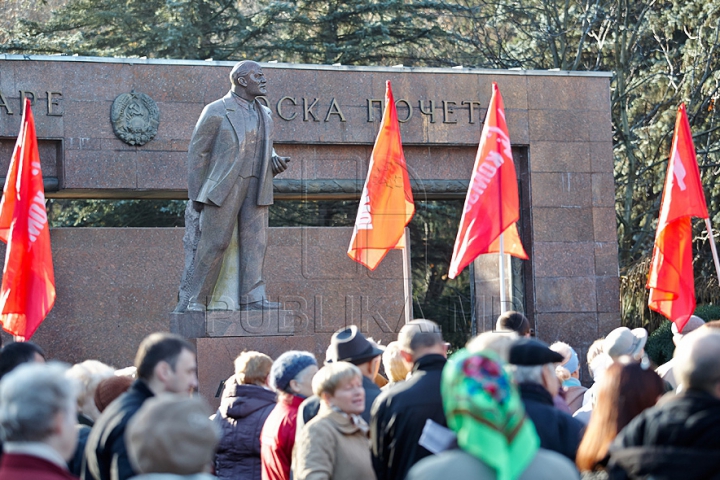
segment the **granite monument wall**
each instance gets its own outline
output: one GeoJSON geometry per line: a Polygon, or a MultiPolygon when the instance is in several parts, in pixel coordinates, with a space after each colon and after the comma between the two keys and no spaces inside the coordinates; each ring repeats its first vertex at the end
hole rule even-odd
{"type": "MultiPolygon", "coordinates": [[[[267,102],[275,122],[275,147],[280,155],[293,157],[289,170],[275,179],[276,198],[359,198],[381,114],[386,79],[392,81],[406,156],[416,198],[464,198],[493,81],[497,82],[503,95],[521,189],[521,234],[530,258],[516,273],[524,278],[518,296],[540,338],[549,342],[561,338],[583,350],[596,338],[620,324],[620,314],[609,85],[610,75],[602,73],[365,67],[263,64],[269,87],[267,102]]],[[[47,197],[66,198],[186,198],[186,153],[192,129],[204,105],[227,93],[232,62],[175,61],[74,57],[29,57],[0,55],[0,177],[6,170],[20,123],[22,97],[33,99],[47,197]],[[115,133],[111,119],[113,104],[121,94],[144,93],[155,103],[159,116],[153,138],[143,145],[130,145],[115,133]]],[[[182,266],[181,229],[57,229],[52,232],[59,301],[35,337],[55,357],[74,362],[91,356],[120,366],[130,364],[137,344],[146,333],[169,328],[167,314],[174,304],[182,266]]],[[[326,287],[333,291],[323,313],[330,312],[332,328],[367,317],[369,333],[387,339],[393,337],[374,318],[398,320],[403,302],[402,261],[393,259],[381,268],[389,279],[356,269],[343,253],[351,234],[344,228],[316,236],[333,244],[313,261],[336,277],[307,281],[302,266],[268,259],[269,292],[303,298],[310,330],[296,330],[292,336],[235,337],[199,340],[201,382],[206,393],[216,379],[232,372],[228,361],[242,348],[266,348],[271,354],[291,346],[313,349],[322,359],[328,333],[316,334],[315,296],[326,287]],[[368,298],[367,313],[347,316],[348,304],[359,313],[364,301],[368,298]],[[371,302],[386,295],[396,300],[371,302]]],[[[490,329],[499,310],[497,260],[487,257],[475,261],[476,311],[480,331],[490,329]]],[[[278,229],[271,233],[271,249],[304,250],[302,230],[278,229]]]]}

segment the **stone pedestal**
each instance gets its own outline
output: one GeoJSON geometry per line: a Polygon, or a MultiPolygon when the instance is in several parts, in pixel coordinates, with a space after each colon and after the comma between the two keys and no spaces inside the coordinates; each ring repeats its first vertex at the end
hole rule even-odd
{"type": "MultiPolygon", "coordinates": [[[[234,374],[233,362],[240,352],[245,350],[262,352],[274,359],[286,351],[291,350],[317,351],[327,347],[325,337],[317,338],[313,335],[297,335],[291,336],[198,338],[195,342],[197,350],[199,392],[210,404],[214,409],[220,405],[220,384],[234,374]]],[[[323,357],[316,355],[318,363],[322,364],[323,357]]]]}
{"type": "Polygon", "coordinates": [[[219,337],[240,337],[294,335],[294,312],[289,310],[249,310],[219,311],[170,313],[170,331],[188,338],[219,337]]]}

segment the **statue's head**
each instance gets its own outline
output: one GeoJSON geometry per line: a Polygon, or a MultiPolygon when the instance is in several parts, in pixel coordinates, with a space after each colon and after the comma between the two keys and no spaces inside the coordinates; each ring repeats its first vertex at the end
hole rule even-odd
{"type": "Polygon", "coordinates": [[[244,98],[253,98],[259,96],[267,95],[266,82],[262,69],[258,63],[249,60],[245,60],[236,64],[233,68],[230,74],[230,80],[234,91],[244,98]]]}

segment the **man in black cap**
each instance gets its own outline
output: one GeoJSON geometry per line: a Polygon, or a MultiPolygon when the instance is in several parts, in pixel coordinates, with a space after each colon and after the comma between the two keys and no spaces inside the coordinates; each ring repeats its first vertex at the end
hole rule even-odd
{"type": "Polygon", "coordinates": [[[574,462],[577,448],[582,437],[584,427],[582,423],[554,406],[553,397],[558,394],[560,383],[555,372],[556,364],[564,360],[562,355],[552,350],[541,341],[528,338],[521,338],[512,343],[509,353],[509,363],[513,366],[515,379],[518,384],[526,412],[533,422],[541,442],[541,448],[552,450],[562,454],[574,462]]]}
{"type": "MultiPolygon", "coordinates": [[[[374,343],[370,341],[354,325],[335,332],[332,337],[330,346],[327,353],[326,364],[335,361],[345,361],[356,365],[363,374],[363,387],[365,391],[365,409],[361,416],[366,422],[370,424],[370,410],[375,399],[381,392],[380,388],[375,384],[374,380],[379,371],[383,351],[374,343]]],[[[320,407],[320,398],[314,395],[304,401],[299,408],[297,427],[298,433],[304,425],[317,415],[320,407]]]]}

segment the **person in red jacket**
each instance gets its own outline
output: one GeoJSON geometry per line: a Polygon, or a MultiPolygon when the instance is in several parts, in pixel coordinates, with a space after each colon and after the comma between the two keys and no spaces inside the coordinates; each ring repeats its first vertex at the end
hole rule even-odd
{"type": "Polygon", "coordinates": [[[261,470],[262,480],[290,480],[290,473],[293,447],[295,442],[298,408],[304,399],[312,394],[312,378],[318,370],[317,363],[312,353],[303,351],[288,351],[279,356],[273,363],[269,377],[271,386],[277,391],[278,401],[265,422],[260,436],[261,446],[261,470]]]}
{"type": "Polygon", "coordinates": [[[28,363],[20,366],[5,376],[0,384],[0,426],[5,436],[4,453],[0,462],[0,480],[30,479],[35,480],[78,480],[68,471],[67,462],[73,455],[77,441],[76,416],[76,404],[79,385],[65,376],[66,368],[57,364],[47,364],[28,363]]]}

